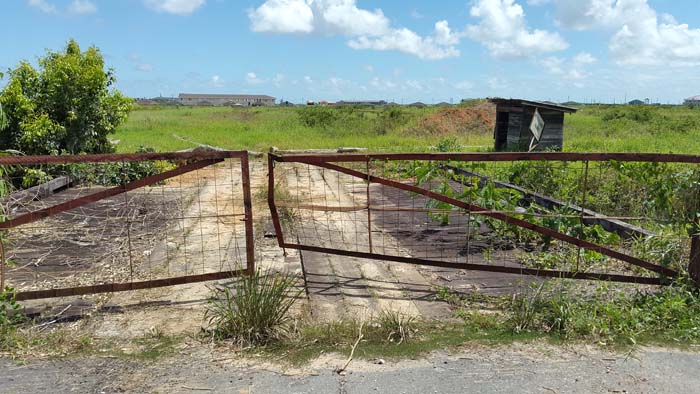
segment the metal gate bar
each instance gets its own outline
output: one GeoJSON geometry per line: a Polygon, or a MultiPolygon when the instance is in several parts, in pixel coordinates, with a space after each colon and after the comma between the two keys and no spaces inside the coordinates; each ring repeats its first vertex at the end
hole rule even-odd
{"type": "Polygon", "coordinates": [[[543,152],[529,153],[508,152],[504,153],[437,153],[317,154],[269,155],[268,203],[280,247],[346,256],[439,267],[576,279],[588,279],[656,285],[667,284],[680,275],[676,270],[643,259],[512,216],[507,212],[494,211],[420,187],[373,175],[369,171],[369,162],[382,163],[405,161],[438,161],[499,162],[522,161],[590,162],[616,161],[625,162],[675,163],[700,164],[700,156],[690,155],[631,153],[589,153],[543,152]],[[275,167],[276,163],[294,163],[312,166],[350,176],[356,179],[416,194],[466,210],[470,214],[484,215],[552,238],[660,274],[654,277],[592,272],[566,271],[551,269],[492,265],[443,261],[427,258],[407,257],[373,252],[371,248],[372,217],[368,215],[367,229],[369,241],[369,252],[306,244],[302,242],[290,242],[286,240],[277,207],[315,211],[336,212],[356,212],[364,209],[379,211],[401,211],[401,207],[375,208],[369,203],[369,190],[366,204],[324,205],[280,202],[275,201],[275,167]],[[346,167],[340,163],[360,165],[368,162],[367,171],[346,167]]]}
{"type": "MultiPolygon", "coordinates": [[[[49,156],[8,156],[0,157],[0,165],[53,165],[79,163],[134,162],[163,160],[180,162],[179,166],[174,169],[140,179],[42,209],[34,212],[30,212],[0,223],[0,229],[7,231],[24,224],[30,223],[79,207],[146,186],[152,185],[177,176],[195,171],[222,162],[227,159],[240,159],[244,211],[243,218],[245,233],[246,263],[245,268],[200,274],[178,276],[152,280],[106,283],[84,286],[78,286],[41,290],[21,291],[16,294],[16,299],[22,301],[27,300],[146,289],[230,278],[252,273],[255,268],[255,258],[253,224],[253,216],[248,151],[210,151],[198,150],[189,152],[117,154],[49,156]]],[[[0,272],[2,282],[6,282],[5,257],[5,245],[0,245],[2,249],[2,266],[0,272]]]]}
{"type": "Polygon", "coordinates": [[[669,269],[635,257],[627,255],[599,245],[543,227],[521,219],[516,218],[497,212],[492,212],[484,208],[445,196],[419,187],[413,186],[374,176],[333,164],[327,163],[314,163],[316,166],[336,171],[362,179],[368,179],[372,182],[419,194],[440,201],[468,210],[473,214],[480,214],[492,217],[496,219],[564,241],[588,250],[594,251],[670,277],[675,277],[679,274],[669,269]]]}

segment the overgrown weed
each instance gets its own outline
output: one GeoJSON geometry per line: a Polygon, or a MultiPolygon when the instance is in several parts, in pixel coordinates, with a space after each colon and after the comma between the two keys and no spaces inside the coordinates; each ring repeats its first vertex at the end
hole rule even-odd
{"type": "Polygon", "coordinates": [[[273,340],[283,338],[289,334],[292,318],[288,312],[303,291],[297,288],[297,278],[287,274],[281,274],[268,271],[257,270],[250,275],[237,279],[230,286],[214,289],[209,304],[205,313],[205,318],[209,325],[208,331],[214,338],[230,340],[243,346],[254,345],[263,345],[273,340]]]}

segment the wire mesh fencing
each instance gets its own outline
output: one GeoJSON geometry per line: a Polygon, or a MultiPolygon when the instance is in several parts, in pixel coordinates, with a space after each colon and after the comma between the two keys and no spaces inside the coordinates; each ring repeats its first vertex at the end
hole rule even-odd
{"type": "Polygon", "coordinates": [[[254,264],[251,195],[247,152],[219,151],[68,156],[10,157],[0,158],[0,162],[6,169],[8,185],[14,190],[3,201],[5,220],[1,222],[4,269],[2,281],[17,291],[20,300],[157,287],[225,278],[250,272],[254,264]]]}
{"type": "Polygon", "coordinates": [[[604,280],[650,284],[663,284],[692,273],[691,241],[698,233],[698,208],[700,192],[700,157],[671,155],[543,153],[533,154],[444,154],[311,155],[272,156],[269,202],[281,247],[432,266],[551,277],[604,280]]]}

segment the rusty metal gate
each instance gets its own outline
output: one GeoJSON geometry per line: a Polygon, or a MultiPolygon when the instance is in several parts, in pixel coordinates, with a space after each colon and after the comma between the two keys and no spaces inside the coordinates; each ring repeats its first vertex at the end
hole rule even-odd
{"type": "Polygon", "coordinates": [[[691,235],[698,246],[697,234],[688,233],[687,212],[697,213],[700,156],[648,154],[551,153],[440,153],[297,155],[269,155],[268,201],[279,247],[354,257],[432,266],[546,277],[613,281],[660,285],[694,270],[692,263],[689,270],[691,235]],[[684,198],[676,198],[653,183],[662,169],[672,175],[677,171],[690,180],[688,190],[677,188],[684,198]],[[645,198],[658,195],[657,207],[645,198]],[[570,191],[555,183],[567,180],[570,191]],[[647,175],[636,176],[631,169],[647,175]]]}
{"type": "MultiPolygon", "coordinates": [[[[0,281],[16,289],[18,300],[71,296],[152,288],[228,278],[246,274],[254,270],[254,241],[248,153],[244,151],[195,151],[191,152],[48,156],[0,156],[0,165],[10,169],[23,167],[23,177],[34,176],[41,180],[40,185],[13,193],[3,201],[4,221],[0,222],[2,254],[0,281]]],[[[22,178],[12,183],[22,183],[22,178]]]]}

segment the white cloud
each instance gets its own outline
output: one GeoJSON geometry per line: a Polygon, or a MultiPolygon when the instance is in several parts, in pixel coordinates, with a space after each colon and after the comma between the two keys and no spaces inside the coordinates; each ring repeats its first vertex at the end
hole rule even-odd
{"type": "Polygon", "coordinates": [[[272,77],[272,81],[275,86],[279,87],[286,79],[285,75],[278,73],[278,75],[277,73],[273,79],[272,77]]]}
{"type": "Polygon", "coordinates": [[[362,36],[352,39],[347,43],[351,48],[358,49],[391,50],[397,50],[405,53],[414,55],[420,58],[436,60],[459,56],[460,52],[454,45],[460,40],[451,32],[445,21],[436,23],[436,31],[434,36],[426,37],[421,37],[416,33],[406,28],[392,29],[385,34],[376,37],[362,36]],[[439,25],[443,30],[438,30],[439,25]]]}
{"type": "Polygon", "coordinates": [[[249,11],[248,15],[251,22],[251,29],[256,32],[279,33],[342,35],[349,38],[348,45],[355,49],[395,50],[427,59],[440,59],[457,56],[459,52],[455,47],[461,37],[451,31],[446,21],[436,22],[434,35],[423,37],[409,29],[392,27],[390,22],[381,9],[370,10],[359,8],[354,0],[266,0],[262,5],[249,11]]]}
{"type": "Polygon", "coordinates": [[[547,57],[536,62],[550,73],[569,80],[580,80],[589,76],[589,74],[585,69],[585,67],[598,61],[597,59],[587,52],[581,52],[569,59],[566,59],[558,57],[547,57]]]}
{"type": "Polygon", "coordinates": [[[149,72],[153,71],[153,67],[151,64],[147,63],[136,64],[136,69],[139,71],[145,72],[149,72]]]}
{"type": "Polygon", "coordinates": [[[210,80],[210,84],[215,87],[221,87],[223,86],[225,81],[218,75],[213,75],[210,80]]]}
{"type": "Polygon", "coordinates": [[[374,67],[371,65],[365,65],[363,68],[365,71],[370,73],[374,72],[374,67]]]}
{"type": "Polygon", "coordinates": [[[647,0],[586,0],[582,1],[564,0],[557,0],[557,21],[562,26],[578,30],[601,29],[614,32],[609,42],[609,50],[612,58],[618,63],[624,65],[649,66],[659,65],[688,66],[700,64],[700,29],[679,23],[672,15],[664,14],[659,15],[649,4],[647,0]]]}
{"type": "Polygon", "coordinates": [[[55,13],[58,11],[57,10],[56,6],[52,4],[45,0],[28,0],[28,4],[33,7],[36,8],[45,13],[55,13]]]}
{"type": "Polygon", "coordinates": [[[153,65],[151,64],[142,62],[142,59],[139,53],[135,52],[130,52],[127,56],[128,61],[131,62],[136,70],[144,72],[149,72],[153,71],[153,65]]]}
{"type": "Polygon", "coordinates": [[[396,89],[398,86],[396,83],[390,80],[387,80],[376,77],[369,81],[369,85],[378,91],[388,91],[396,89]]]}
{"type": "Polygon", "coordinates": [[[457,83],[453,86],[458,90],[464,92],[472,90],[474,86],[472,82],[468,81],[465,80],[457,83]]]}
{"type": "Polygon", "coordinates": [[[312,11],[305,0],[269,0],[256,9],[250,10],[248,14],[251,21],[251,27],[253,31],[258,32],[285,33],[311,33],[314,29],[314,16],[312,11]]]}
{"type": "Polygon", "coordinates": [[[420,91],[426,90],[425,89],[422,83],[418,81],[414,80],[408,80],[406,82],[405,80],[405,85],[408,89],[420,91]]]}
{"type": "Polygon", "coordinates": [[[309,2],[310,7],[313,11],[317,28],[322,32],[342,34],[353,36],[371,35],[369,36],[385,34],[390,31],[390,21],[386,18],[381,9],[377,9],[373,11],[361,9],[356,6],[356,0],[316,0],[309,2]]]}
{"type": "Polygon", "coordinates": [[[493,90],[503,90],[508,88],[510,83],[506,80],[501,78],[496,77],[492,77],[487,80],[487,86],[493,90]]]}
{"type": "Polygon", "coordinates": [[[69,6],[68,9],[69,12],[75,14],[89,14],[97,12],[97,6],[92,2],[88,0],[73,0],[69,6]]]}
{"type": "Polygon", "coordinates": [[[500,58],[512,58],[527,57],[543,53],[563,50],[567,48],[568,44],[558,33],[536,29],[532,30],[528,28],[525,18],[525,14],[521,6],[512,0],[478,0],[471,8],[470,15],[481,20],[478,25],[471,25],[467,27],[467,35],[474,40],[479,42],[488,48],[492,56],[500,58]]]}
{"type": "Polygon", "coordinates": [[[414,19],[419,20],[423,18],[425,16],[416,9],[415,8],[411,11],[410,16],[414,19]]]}
{"type": "Polygon", "coordinates": [[[253,72],[249,72],[246,74],[246,78],[245,78],[247,83],[252,85],[261,84],[266,82],[265,80],[260,78],[253,72]]]}
{"type": "Polygon", "coordinates": [[[189,15],[191,14],[205,4],[205,0],[144,0],[146,6],[154,10],[178,15],[189,15]]]}

